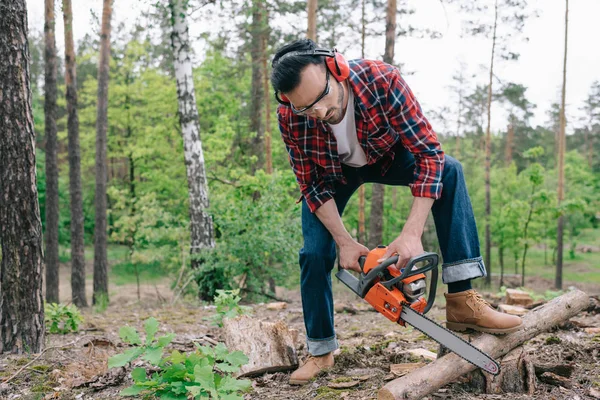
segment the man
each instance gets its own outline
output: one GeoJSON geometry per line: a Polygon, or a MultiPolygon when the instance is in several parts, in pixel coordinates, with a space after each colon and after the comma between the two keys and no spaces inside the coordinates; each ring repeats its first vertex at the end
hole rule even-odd
{"type": "Polygon", "coordinates": [[[383,259],[397,253],[400,259],[395,267],[400,268],[411,258],[424,253],[421,238],[428,213],[432,210],[443,260],[442,279],[448,285],[447,304],[447,327],[456,330],[472,329],[497,334],[513,332],[521,326],[521,318],[494,311],[471,287],[471,279],[487,275],[480,253],[476,226],[460,163],[443,153],[435,133],[423,115],[419,104],[395,67],[379,61],[361,59],[346,61],[342,55],[332,50],[319,49],[313,41],[304,39],[279,48],[274,58],[271,80],[277,99],[281,104],[277,110],[280,130],[302,193],[302,226],[304,245],[300,251],[301,291],[309,357],[305,363],[291,375],[290,384],[304,384],[324,370],[333,366],[333,353],[338,347],[334,330],[331,274],[336,256],[335,244],[339,246],[339,263],[342,268],[359,271],[358,259],[370,250],[353,239],[345,228],[340,217],[351,195],[364,182],[409,186],[415,199],[401,234],[390,244],[383,259]]]}

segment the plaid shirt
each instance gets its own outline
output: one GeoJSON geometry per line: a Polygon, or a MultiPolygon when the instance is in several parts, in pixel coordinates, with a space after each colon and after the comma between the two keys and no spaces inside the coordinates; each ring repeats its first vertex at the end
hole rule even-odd
{"type": "MultiPolygon", "coordinates": [[[[358,141],[366,155],[367,163],[381,165],[381,175],[385,174],[391,165],[395,155],[394,147],[399,140],[415,157],[414,182],[409,185],[414,196],[438,199],[441,195],[442,187],[441,179],[444,162],[444,155],[436,134],[423,114],[420,106],[397,68],[380,61],[359,59],[349,61],[350,69],[350,76],[348,80],[355,96],[355,118],[358,141]]],[[[329,125],[312,117],[294,114],[289,106],[280,105],[277,111],[280,130],[289,155],[289,160],[297,179],[302,194],[306,200],[311,212],[315,211],[335,195],[334,183],[338,181],[345,183],[335,137],[329,125]]]]}

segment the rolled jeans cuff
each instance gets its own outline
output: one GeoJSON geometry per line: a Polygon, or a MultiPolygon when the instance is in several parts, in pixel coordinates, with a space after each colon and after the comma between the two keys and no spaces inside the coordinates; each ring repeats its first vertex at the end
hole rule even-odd
{"type": "Polygon", "coordinates": [[[307,338],[307,342],[308,352],[313,356],[319,356],[327,354],[338,349],[339,345],[335,335],[331,337],[323,339],[313,339],[307,338]]]}
{"type": "Polygon", "coordinates": [[[445,284],[481,277],[485,277],[487,275],[485,267],[481,256],[476,258],[468,259],[450,263],[444,263],[442,266],[442,282],[445,284]]]}

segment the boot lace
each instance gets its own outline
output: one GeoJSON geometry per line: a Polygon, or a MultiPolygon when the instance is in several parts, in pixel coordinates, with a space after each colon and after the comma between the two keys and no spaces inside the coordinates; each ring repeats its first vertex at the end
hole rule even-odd
{"type": "Polygon", "coordinates": [[[471,299],[477,307],[479,313],[483,308],[488,307],[492,308],[491,307],[491,306],[479,293],[475,291],[470,291],[472,292],[467,293],[467,299],[471,299]]]}

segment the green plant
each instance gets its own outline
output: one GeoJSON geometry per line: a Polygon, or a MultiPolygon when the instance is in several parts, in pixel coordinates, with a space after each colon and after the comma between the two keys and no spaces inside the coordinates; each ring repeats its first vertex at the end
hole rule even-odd
{"type": "Polygon", "coordinates": [[[213,324],[222,327],[224,318],[234,318],[241,315],[245,315],[250,313],[251,308],[246,306],[240,306],[238,302],[242,299],[239,295],[239,288],[234,290],[217,290],[217,295],[214,299],[217,314],[216,314],[209,318],[213,324]]]}
{"type": "Polygon", "coordinates": [[[213,348],[196,344],[196,352],[185,354],[175,350],[168,356],[162,357],[164,348],[173,340],[175,334],[168,334],[156,339],[155,335],[158,330],[158,322],[153,317],[145,322],[146,339],[144,343],[135,329],[130,327],[121,327],[119,334],[124,341],[134,346],[125,352],[111,357],[108,362],[109,368],[122,367],[135,360],[140,356],[158,369],[149,377],[147,369],[140,367],[134,368],[130,374],[135,384],[121,391],[121,396],[141,396],[146,399],[154,398],[167,399],[188,399],[241,400],[242,396],[238,394],[249,389],[251,385],[250,381],[236,379],[231,375],[238,371],[241,366],[248,362],[248,358],[241,352],[235,351],[230,353],[226,347],[220,343],[213,348]]]}
{"type": "Polygon", "coordinates": [[[79,324],[83,322],[83,318],[75,305],[68,305],[53,303],[45,303],[45,319],[47,324],[49,324],[49,333],[53,334],[56,333],[64,334],[72,332],[78,332],[79,328],[79,324]]]}

